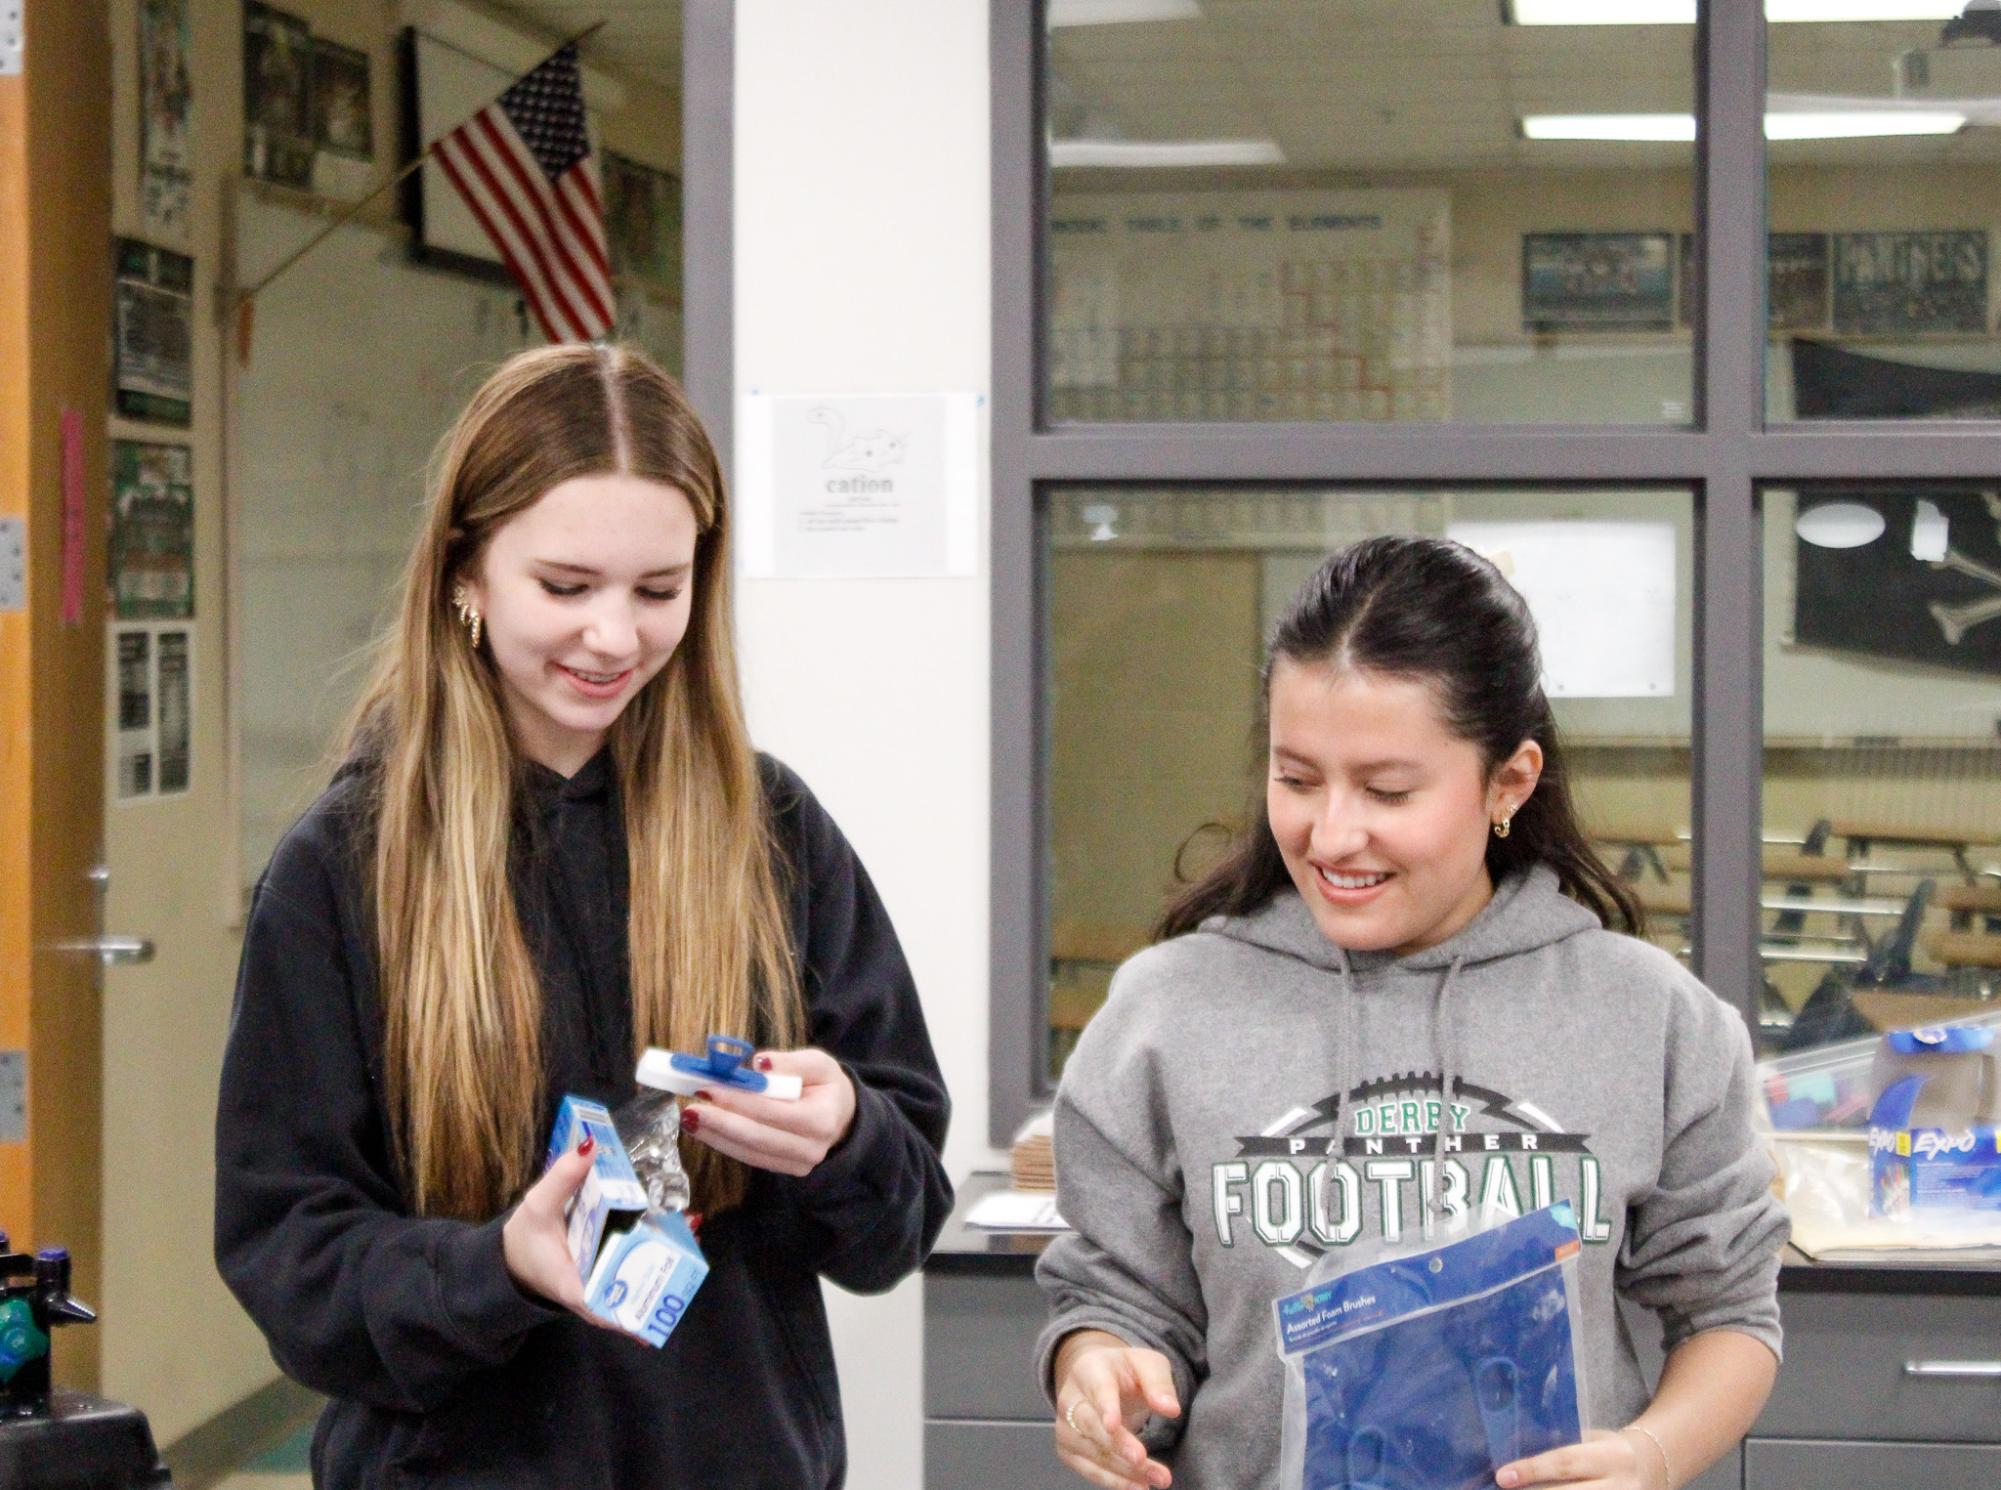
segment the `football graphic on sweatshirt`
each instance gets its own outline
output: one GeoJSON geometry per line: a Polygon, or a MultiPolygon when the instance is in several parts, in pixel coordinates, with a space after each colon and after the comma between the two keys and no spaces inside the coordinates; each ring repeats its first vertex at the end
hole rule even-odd
{"type": "Polygon", "coordinates": [[[1571,1132],[1537,1105],[1464,1080],[1455,1083],[1451,1102],[1441,1097],[1442,1079],[1437,1072],[1415,1072],[1367,1081],[1309,1105],[1290,1106],[1254,1133],[1236,1138],[1236,1153],[1210,1166],[1210,1199],[1218,1240],[1225,1247],[1259,1243],[1302,1268],[1363,1235],[1366,1217],[1387,1244],[1402,1243],[1412,1231],[1425,1241],[1458,1230],[1474,1216],[1511,1217],[1566,1199],[1577,1208],[1583,1241],[1600,1246],[1610,1241],[1613,1229],[1604,1215],[1603,1176],[1586,1134],[1571,1132]]]}

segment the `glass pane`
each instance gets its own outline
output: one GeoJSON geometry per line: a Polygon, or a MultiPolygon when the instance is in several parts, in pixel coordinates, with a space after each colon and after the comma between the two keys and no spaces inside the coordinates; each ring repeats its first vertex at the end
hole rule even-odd
{"type": "Polygon", "coordinates": [[[1762,1048],[1795,1063],[1782,1069],[1773,1114],[1783,1127],[1863,1126],[1871,1094],[1870,1063],[1880,1030],[1944,1021],[1998,1008],[1988,1001],[2001,989],[2001,496],[1947,487],[1831,488],[1768,491],[1765,498],[1766,636],[1764,825],[1768,849],[1762,890],[1766,995],[1758,1032],[1762,1048]],[[1805,1073],[1788,1091],[1783,1072],[1805,1073]]]}
{"type": "Polygon", "coordinates": [[[1997,341],[1990,283],[2001,130],[2001,49],[1995,17],[1959,19],[1965,0],[1853,0],[1844,6],[1769,0],[1767,113],[1771,331],[1766,408],[1773,419],[2001,417],[2001,341],[1997,341]],[[1823,15],[1839,10],[1855,19],[1843,22],[1778,22],[1789,14],[1823,15]]]}
{"type": "Polygon", "coordinates": [[[1495,556],[1528,596],[1543,637],[1546,683],[1571,762],[1578,802],[1603,858],[1631,881],[1663,946],[1687,954],[1692,502],[1685,492],[1361,490],[1288,488],[1071,488],[1044,493],[1038,508],[1045,602],[1043,666],[1049,802],[1050,1045],[1052,1078],[1104,994],[1114,967],[1142,944],[1178,878],[1195,875],[1222,844],[1226,830],[1263,808],[1265,743],[1256,726],[1263,640],[1301,582],[1337,547],[1372,534],[1451,534],[1495,556]]]}
{"type": "Polygon", "coordinates": [[[1202,4],[1050,0],[1046,81],[1051,279],[1044,408],[1055,421],[1259,420],[1687,423],[1694,363],[1679,273],[1693,223],[1693,25],[1537,25],[1534,1],[1444,0],[1392,6],[1373,0],[1209,0],[1202,4]]]}

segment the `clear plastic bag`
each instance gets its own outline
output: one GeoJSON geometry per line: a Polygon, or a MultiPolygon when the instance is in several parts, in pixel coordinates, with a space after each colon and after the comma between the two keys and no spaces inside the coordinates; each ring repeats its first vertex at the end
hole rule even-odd
{"type": "Polygon", "coordinates": [[[1488,1490],[1500,1465],[1581,1440],[1585,1399],[1577,1295],[1578,1232],[1570,1206],[1561,1203],[1439,1246],[1352,1268],[1274,1301],[1278,1348],[1286,1367],[1280,1485],[1287,1490],[1488,1490]]]}
{"type": "Polygon", "coordinates": [[[613,1114],[614,1124],[630,1158],[635,1173],[653,1208],[677,1212],[686,1211],[691,1199],[691,1187],[679,1153],[680,1122],[678,1101],[672,1094],[643,1087],[636,1096],[613,1114]]]}

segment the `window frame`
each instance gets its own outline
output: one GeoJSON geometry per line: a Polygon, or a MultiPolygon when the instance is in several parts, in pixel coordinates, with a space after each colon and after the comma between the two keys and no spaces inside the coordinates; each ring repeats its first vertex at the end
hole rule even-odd
{"type": "Polygon", "coordinates": [[[1045,4],[990,4],[993,366],[991,452],[992,791],[989,1141],[1001,1147],[1054,1090],[1047,1074],[1047,722],[1041,696],[1043,583],[1036,531],[1037,494],[1049,485],[1199,483],[1668,485],[1692,491],[1695,526],[1691,804],[1694,839],[1693,953],[1695,972],[1750,1019],[1761,974],[1758,919],[1763,745],[1761,488],[1822,480],[2001,479],[2001,421],[1767,423],[1763,401],[1766,349],[1766,28],[1762,0],[1703,0],[1695,33],[1696,221],[1702,255],[1690,426],[1268,423],[1049,423],[1042,407],[1049,181],[1044,142],[1045,4]]]}

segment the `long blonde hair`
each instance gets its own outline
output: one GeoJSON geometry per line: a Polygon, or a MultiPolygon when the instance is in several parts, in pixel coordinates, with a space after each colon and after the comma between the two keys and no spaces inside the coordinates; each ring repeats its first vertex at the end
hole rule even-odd
{"type": "MultiPolygon", "coordinates": [[[[510,883],[523,762],[512,744],[489,654],[471,650],[451,598],[500,526],[567,479],[616,471],[663,483],[686,494],[698,525],[689,626],[672,659],[629,704],[609,733],[628,843],[632,1024],[635,1044],[699,1050],[712,1030],[782,1047],[798,1043],[804,1022],[777,854],[737,690],[731,599],[728,506],[715,449],[677,384],[646,357],[625,348],[564,345],[524,352],[504,364],[476,393],[443,445],[427,520],[409,561],[401,607],[348,733],[348,755],[367,762],[373,837],[366,850],[393,1141],[408,1196],[418,1214],[484,1219],[505,1206],[534,1176],[543,1143],[542,995],[510,883]]],[[[700,1145],[688,1146],[695,1207],[712,1213],[740,1202],[748,1181],[743,1167],[700,1145]]]]}

